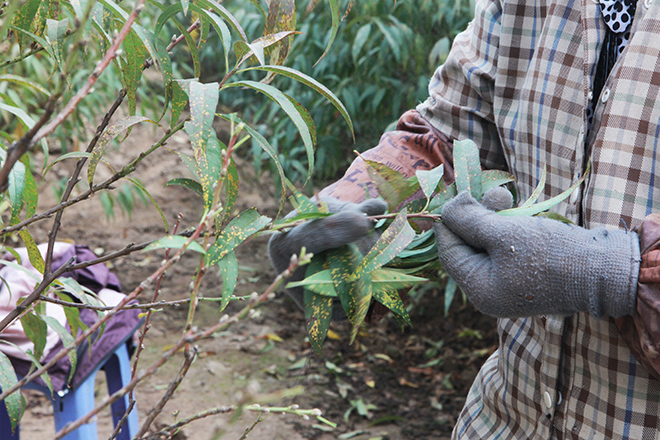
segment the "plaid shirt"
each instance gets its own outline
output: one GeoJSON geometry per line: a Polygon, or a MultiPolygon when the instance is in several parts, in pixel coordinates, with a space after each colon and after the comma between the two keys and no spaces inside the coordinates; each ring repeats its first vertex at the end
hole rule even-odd
{"type": "MultiPolygon", "coordinates": [[[[446,63],[437,70],[431,81],[428,100],[402,117],[396,131],[384,134],[378,146],[366,153],[370,159],[380,161],[407,174],[445,163],[447,180],[452,180],[450,140],[472,138],[480,147],[483,167],[509,170],[516,178],[521,201],[530,196],[546,167],[545,198],[557,195],[577,180],[589,161],[592,169],[582,188],[553,209],[585,227],[635,227],[639,235],[642,255],[635,316],[618,319],[598,319],[582,313],[566,318],[550,316],[498,320],[500,346],[480,370],[454,430],[454,438],[485,439],[649,439],[660,437],[660,215],[651,212],[660,210],[660,179],[656,179],[656,154],[660,154],[660,0],[639,0],[629,44],[614,66],[595,105],[593,126],[587,131],[586,110],[594,99],[592,91],[599,53],[606,30],[597,3],[591,0],[477,0],[476,16],[468,29],[457,37],[446,63]]],[[[362,183],[369,183],[362,160],[356,160],[342,179],[320,193],[358,202],[363,196],[362,183]]]]}

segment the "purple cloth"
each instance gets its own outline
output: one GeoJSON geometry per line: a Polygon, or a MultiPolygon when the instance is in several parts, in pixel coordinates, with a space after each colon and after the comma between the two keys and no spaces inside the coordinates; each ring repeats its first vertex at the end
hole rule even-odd
{"type": "MultiPolygon", "coordinates": [[[[68,355],[62,358],[48,370],[55,392],[70,388],[74,388],[84,381],[98,366],[103,364],[120,345],[126,343],[132,349],[132,336],[142,322],[139,316],[141,310],[137,309],[121,310],[105,323],[102,333],[97,331],[77,347],[77,364],[71,383],[67,383],[71,370],[71,365],[68,355]]],[[[104,264],[98,264],[86,268],[64,273],[61,277],[69,277],[74,279],[83,286],[97,293],[104,288],[121,291],[120,283],[116,275],[104,264]]],[[[78,263],[92,260],[96,258],[94,254],[87,246],[75,245],[53,261],[52,270],[57,269],[67,262],[70,258],[75,256],[78,263]]],[[[80,309],[80,319],[89,327],[99,320],[97,312],[86,309],[80,309]]],[[[22,376],[27,375],[30,370],[31,362],[19,359],[10,358],[17,373],[22,376]]],[[[44,358],[42,363],[47,363],[64,347],[61,339],[44,358]]],[[[35,382],[45,385],[39,377],[35,382]]],[[[138,303],[132,300],[129,304],[138,303]]]]}

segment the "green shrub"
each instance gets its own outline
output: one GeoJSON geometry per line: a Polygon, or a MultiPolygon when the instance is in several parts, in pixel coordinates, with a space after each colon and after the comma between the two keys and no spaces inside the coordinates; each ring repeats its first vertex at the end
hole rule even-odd
{"type": "MultiPolygon", "coordinates": [[[[345,105],[354,122],[356,138],[354,143],[350,132],[337,112],[315,93],[293,83],[285,83],[277,78],[277,84],[285,93],[296,98],[310,113],[316,124],[318,137],[316,179],[335,178],[354,158],[353,150],[363,151],[375,145],[381,135],[403,112],[414,107],[427,96],[428,80],[437,66],[445,60],[452,38],[465,28],[472,15],[470,0],[391,0],[354,2],[343,2],[342,11],[348,9],[329,55],[314,65],[327,46],[331,25],[331,11],[327,3],[312,1],[298,3],[298,29],[302,34],[296,36],[287,64],[318,79],[337,95],[345,105]]],[[[303,180],[306,172],[305,152],[296,129],[274,103],[249,91],[235,90],[223,104],[229,107],[250,105],[247,116],[271,142],[276,149],[287,176],[298,181],[303,180]]],[[[246,28],[263,26],[263,17],[249,9],[234,12],[242,21],[249,24],[246,28]]],[[[222,66],[222,59],[212,51],[202,55],[202,63],[222,66]]],[[[270,166],[256,145],[254,149],[263,160],[255,162],[255,167],[270,166]]],[[[221,67],[209,71],[223,72],[221,67]]]]}

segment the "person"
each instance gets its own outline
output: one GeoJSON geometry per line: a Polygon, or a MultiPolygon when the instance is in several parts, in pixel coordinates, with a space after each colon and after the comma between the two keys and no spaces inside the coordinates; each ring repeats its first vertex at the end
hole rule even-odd
{"type": "MultiPolygon", "coordinates": [[[[444,163],[446,181],[452,181],[452,140],[472,139],[478,144],[483,168],[509,170],[515,177],[519,201],[528,199],[546,170],[547,179],[543,194],[547,199],[567,189],[591,167],[581,187],[553,209],[574,222],[572,226],[542,217],[502,217],[464,193],[443,206],[442,221],[434,225],[440,262],[482,312],[498,317],[499,346],[478,373],[453,431],[454,439],[657,439],[660,422],[660,214],[660,178],[655,175],[660,142],[660,6],[659,0],[582,0],[476,0],[474,21],[455,40],[446,62],[436,70],[430,82],[428,100],[401,116],[395,131],[384,134],[377,146],[362,156],[387,164],[406,175],[444,163]]],[[[354,214],[359,211],[368,179],[363,160],[356,159],[341,179],[320,192],[318,196],[343,200],[354,214]]],[[[284,234],[271,238],[270,249],[273,262],[295,247],[284,234]]],[[[316,230],[321,231],[332,216],[311,224],[292,238],[297,246],[316,230]]],[[[334,227],[335,241],[325,240],[329,247],[345,244],[345,231],[334,227]]],[[[493,208],[509,203],[497,194],[493,208]]]]}

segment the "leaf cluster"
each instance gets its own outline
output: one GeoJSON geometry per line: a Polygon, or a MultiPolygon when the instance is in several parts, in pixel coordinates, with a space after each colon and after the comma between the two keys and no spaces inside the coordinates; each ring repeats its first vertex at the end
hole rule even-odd
{"type": "MultiPolygon", "coordinates": [[[[442,270],[438,258],[434,232],[428,225],[424,229],[418,224],[419,220],[441,221],[441,212],[444,204],[461,192],[469,192],[478,202],[489,189],[515,182],[513,176],[501,170],[482,170],[478,147],[472,140],[454,141],[453,150],[455,181],[448,185],[443,182],[443,165],[431,170],[418,170],[414,176],[407,177],[381,163],[365,160],[369,175],[379,194],[396,213],[377,217],[376,229],[380,230],[380,237],[364,257],[355,244],[327,251],[313,258],[302,281],[289,283],[287,287],[305,287],[304,295],[308,332],[313,348],[319,353],[328,330],[332,314],[333,298],[338,298],[352,326],[351,341],[355,339],[361,324],[363,323],[372,300],[378,301],[390,310],[400,325],[411,324],[407,311],[398,293],[403,289],[427,282],[429,277],[440,279],[438,272],[442,270]],[[415,199],[402,206],[410,198],[415,199]]],[[[563,193],[538,203],[545,184],[545,171],[537,187],[528,200],[517,207],[497,212],[505,216],[519,216],[544,215],[560,221],[569,222],[565,217],[547,211],[570,195],[584,181],[584,176],[563,193]]],[[[445,312],[446,314],[458,288],[451,278],[445,285],[445,312]]],[[[308,213],[320,211],[307,199],[304,205],[299,202],[299,211],[308,213]]]]}

